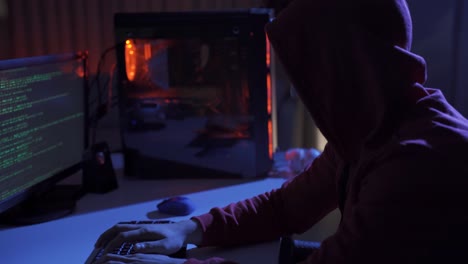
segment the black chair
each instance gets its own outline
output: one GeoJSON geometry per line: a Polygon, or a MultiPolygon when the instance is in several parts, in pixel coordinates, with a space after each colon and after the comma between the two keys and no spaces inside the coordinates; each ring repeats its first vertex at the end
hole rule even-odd
{"type": "Polygon", "coordinates": [[[320,247],[320,243],[316,242],[300,240],[295,240],[290,237],[282,237],[280,241],[279,258],[278,264],[295,264],[306,259],[312,252],[320,247]]]}

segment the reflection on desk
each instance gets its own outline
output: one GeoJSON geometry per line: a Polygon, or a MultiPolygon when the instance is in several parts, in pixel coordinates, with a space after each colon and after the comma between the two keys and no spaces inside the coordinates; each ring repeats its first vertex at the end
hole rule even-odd
{"type": "MultiPolygon", "coordinates": [[[[142,220],[149,219],[166,219],[177,221],[205,213],[213,207],[223,206],[280,187],[284,180],[268,178],[248,181],[244,179],[208,180],[204,179],[196,180],[131,180],[118,175],[120,188],[107,194],[87,194],[78,202],[76,212],[72,215],[55,221],[29,226],[3,228],[0,232],[0,248],[2,248],[2,263],[14,264],[33,263],[64,264],[84,263],[93,249],[94,244],[101,233],[120,221],[142,220]],[[183,195],[189,197],[196,204],[197,208],[191,215],[184,217],[172,217],[157,212],[156,205],[164,199],[176,195],[183,195]]],[[[266,259],[261,263],[275,263],[277,256],[277,242],[268,243],[237,248],[198,248],[190,250],[189,257],[206,258],[213,256],[218,256],[247,263],[258,263],[258,259],[266,259]]]]}

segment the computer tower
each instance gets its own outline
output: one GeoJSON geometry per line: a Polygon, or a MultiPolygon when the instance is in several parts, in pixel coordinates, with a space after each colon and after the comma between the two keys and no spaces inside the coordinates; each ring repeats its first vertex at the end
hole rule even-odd
{"type": "Polygon", "coordinates": [[[115,15],[116,57],[117,55],[119,112],[125,175],[146,178],[215,178],[230,177],[251,178],[267,176],[273,164],[274,137],[272,82],[270,68],[271,59],[269,46],[264,29],[272,17],[272,9],[249,9],[228,11],[149,13],[119,13],[115,15]]]}

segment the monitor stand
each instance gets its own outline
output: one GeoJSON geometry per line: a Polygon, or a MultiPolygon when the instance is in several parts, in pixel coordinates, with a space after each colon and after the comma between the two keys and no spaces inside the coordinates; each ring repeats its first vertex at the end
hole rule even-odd
{"type": "Polygon", "coordinates": [[[5,214],[0,216],[0,220],[1,224],[12,225],[29,225],[41,223],[61,218],[73,213],[76,206],[76,201],[81,198],[84,193],[82,189],[81,185],[55,185],[53,189],[39,196],[34,196],[6,212],[5,214]]]}

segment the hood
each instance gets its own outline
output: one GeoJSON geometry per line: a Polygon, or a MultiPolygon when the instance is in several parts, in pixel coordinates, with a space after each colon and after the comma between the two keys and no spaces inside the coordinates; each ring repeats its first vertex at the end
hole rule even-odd
{"type": "Polygon", "coordinates": [[[328,142],[344,160],[352,161],[358,157],[363,148],[376,148],[387,142],[410,106],[426,93],[422,85],[426,79],[426,69],[424,59],[410,52],[412,36],[412,26],[410,14],[406,2],[402,0],[293,0],[273,21],[266,25],[266,32],[273,48],[284,67],[299,96],[328,142]]]}

